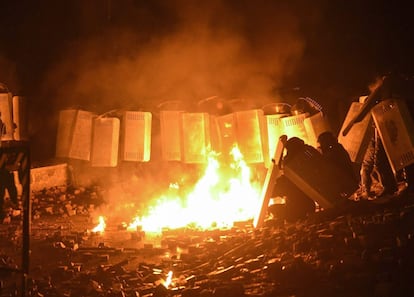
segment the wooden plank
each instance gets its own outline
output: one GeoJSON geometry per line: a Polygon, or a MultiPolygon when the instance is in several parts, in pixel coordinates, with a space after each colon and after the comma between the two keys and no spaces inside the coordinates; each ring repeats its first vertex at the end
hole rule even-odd
{"type": "Polygon", "coordinates": [[[281,170],[280,166],[283,155],[284,148],[284,144],[287,139],[287,135],[282,135],[279,139],[275,152],[274,157],[267,171],[267,172],[262,189],[260,198],[259,203],[260,207],[256,216],[253,223],[255,228],[259,228],[263,226],[264,221],[267,211],[269,203],[273,190],[276,180],[281,174],[281,170]]]}

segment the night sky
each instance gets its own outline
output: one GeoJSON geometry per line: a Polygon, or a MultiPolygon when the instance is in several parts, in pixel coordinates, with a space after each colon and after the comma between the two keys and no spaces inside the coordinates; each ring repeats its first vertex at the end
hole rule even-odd
{"type": "Polygon", "coordinates": [[[269,102],[292,102],[302,96],[308,96],[320,102],[335,128],[339,127],[351,101],[369,92],[369,87],[378,77],[390,72],[398,72],[413,76],[414,55],[413,18],[407,2],[389,1],[316,1],[214,0],[208,1],[186,0],[65,0],[18,1],[0,1],[0,82],[5,83],[13,94],[27,96],[30,109],[29,122],[33,160],[53,158],[58,110],[69,107],[77,107],[100,113],[115,109],[136,109],[152,111],[161,101],[180,100],[189,105],[211,96],[220,96],[227,99],[241,98],[254,101],[259,106],[269,102]]]}

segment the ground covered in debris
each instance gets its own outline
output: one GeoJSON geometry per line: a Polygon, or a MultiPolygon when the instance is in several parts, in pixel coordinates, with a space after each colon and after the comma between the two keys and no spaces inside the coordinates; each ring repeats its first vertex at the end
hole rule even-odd
{"type": "MultiPolygon", "coordinates": [[[[167,230],[160,236],[152,236],[139,231],[131,232],[119,225],[109,226],[104,233],[90,233],[95,224],[88,213],[103,202],[98,189],[65,189],[59,188],[34,194],[32,209],[33,217],[31,238],[30,272],[27,278],[27,296],[127,296],[356,296],[408,296],[414,294],[414,193],[405,192],[396,197],[375,201],[348,201],[338,208],[319,212],[306,219],[292,223],[269,218],[262,229],[254,229],[250,222],[238,222],[231,230],[218,230],[202,231],[189,229],[167,230]]],[[[16,213],[0,225],[1,242],[0,247],[0,296],[20,296],[23,276],[20,271],[22,250],[21,217],[16,213]]]]}

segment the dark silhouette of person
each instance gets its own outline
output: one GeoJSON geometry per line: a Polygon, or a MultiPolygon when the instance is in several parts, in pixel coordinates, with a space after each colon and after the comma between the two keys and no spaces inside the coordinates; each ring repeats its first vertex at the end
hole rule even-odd
{"type": "Polygon", "coordinates": [[[382,142],[378,135],[377,129],[374,125],[370,128],[374,130],[374,135],[370,140],[362,161],[360,173],[361,194],[361,198],[371,200],[375,199],[380,196],[388,195],[392,195],[398,190],[398,186],[396,178],[393,172],[387,156],[382,142]],[[373,189],[374,177],[377,184],[382,189],[376,190],[373,189]]]}
{"type": "Polygon", "coordinates": [[[0,211],[3,212],[4,210],[5,194],[6,188],[9,195],[10,201],[12,205],[14,208],[18,206],[18,196],[16,184],[15,184],[13,171],[9,170],[7,166],[7,165],[0,169],[0,211]]]}
{"type": "MultiPolygon", "coordinates": [[[[12,203],[13,207],[17,207],[18,203],[18,197],[17,188],[14,179],[13,169],[9,167],[13,164],[13,158],[7,157],[6,162],[0,166],[0,217],[4,217],[4,207],[6,188],[9,195],[10,201],[12,203]]],[[[1,119],[1,111],[0,113],[0,131],[1,133],[0,140],[6,132],[5,126],[1,119]]]]}
{"type": "MultiPolygon", "coordinates": [[[[398,184],[397,179],[393,171],[389,160],[386,154],[383,142],[379,136],[378,129],[374,123],[368,128],[372,130],[372,135],[362,161],[360,172],[360,198],[365,199],[372,200],[378,197],[388,195],[392,195],[398,191],[398,184]],[[376,182],[374,187],[374,181],[376,182]]],[[[401,80],[398,76],[392,75],[387,75],[382,78],[372,93],[365,99],[364,104],[366,106],[374,105],[384,100],[392,98],[399,98],[404,100],[405,94],[401,93],[402,89],[401,80]]]]}
{"type": "MultiPolygon", "coordinates": [[[[288,221],[293,221],[305,218],[310,214],[315,212],[316,206],[314,201],[294,183],[284,175],[281,175],[276,181],[273,192],[273,196],[285,197],[285,205],[281,208],[278,209],[278,213],[276,215],[288,221]]],[[[307,151],[320,155],[320,154],[314,147],[305,144],[303,140],[297,137],[293,137],[288,139],[285,144],[286,154],[282,161],[282,167],[287,164],[299,154],[301,154],[307,151]]]]}
{"type": "Polygon", "coordinates": [[[359,182],[359,178],[357,174],[357,171],[346,149],[338,141],[337,137],[330,131],[326,131],[319,135],[317,141],[319,145],[319,148],[325,160],[332,164],[337,168],[357,182],[359,182]]]}

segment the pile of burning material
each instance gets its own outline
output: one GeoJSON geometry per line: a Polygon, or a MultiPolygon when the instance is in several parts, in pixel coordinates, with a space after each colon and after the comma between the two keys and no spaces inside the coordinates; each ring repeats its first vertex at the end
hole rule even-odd
{"type": "MultiPolygon", "coordinates": [[[[259,164],[264,169],[270,161],[270,144],[269,135],[279,138],[275,128],[285,135],[309,139],[307,134],[290,134],[290,126],[295,133],[305,126],[306,119],[322,117],[320,111],[310,115],[299,105],[292,109],[297,115],[267,114],[266,110],[252,109],[235,111],[229,114],[215,115],[203,111],[163,110],[160,115],[162,161],[184,164],[204,164],[206,170],[194,183],[194,192],[185,190],[186,198],[185,205],[203,205],[196,210],[184,207],[167,196],[154,197],[163,205],[156,205],[147,216],[143,216],[129,225],[116,225],[102,218],[92,232],[73,235],[56,234],[53,238],[48,237],[48,249],[56,252],[58,265],[50,271],[35,265],[31,289],[32,295],[63,296],[284,296],[292,295],[309,296],[353,295],[358,296],[391,296],[413,291],[410,273],[414,262],[410,253],[413,246],[412,229],[414,222],[414,208],[410,199],[402,199],[385,205],[360,203],[339,215],[329,211],[318,212],[306,219],[291,223],[271,219],[260,228],[254,228],[249,220],[257,212],[259,191],[253,191],[253,206],[242,207],[250,212],[240,226],[230,214],[231,207],[237,207],[250,192],[241,186],[251,185],[251,178],[243,169],[259,164]],[[224,179],[215,170],[220,163],[210,159],[212,150],[227,157],[226,152],[233,151],[235,143],[238,150],[232,156],[242,156],[243,166],[238,166],[236,172],[248,180],[237,179],[236,188],[242,189],[233,201],[224,196],[230,204],[212,204],[202,198],[212,196],[211,185],[219,193],[222,189],[216,181],[224,179]],[[226,228],[218,228],[209,222],[200,229],[198,225],[189,228],[195,217],[202,219],[204,214],[216,214],[225,209],[225,217],[233,223],[226,228]],[[157,238],[149,238],[153,222],[161,235],[157,238]],[[169,229],[165,228],[182,220],[188,214],[193,215],[181,225],[175,225],[169,229]]],[[[62,113],[60,123],[68,128],[59,136],[61,157],[79,159],[89,162],[92,167],[117,167],[120,155],[122,161],[149,162],[148,140],[153,134],[147,130],[151,117],[140,113],[131,118],[125,117],[107,119],[71,109],[66,114],[62,113]],[[131,136],[125,137],[129,120],[138,122],[130,131],[138,132],[140,141],[131,136]],[[136,143],[126,150],[126,141],[136,143]],[[103,145],[103,150],[93,152],[103,145]]],[[[112,204],[107,213],[115,211],[112,204]]],[[[226,185],[233,185],[227,178],[226,185]]]]}
{"type": "MultiPolygon", "coordinates": [[[[155,248],[133,238],[125,240],[119,230],[113,230],[112,238],[97,234],[61,230],[38,243],[33,243],[33,264],[29,285],[30,296],[147,296],[337,296],[401,296],[414,293],[411,271],[414,265],[413,249],[414,206],[412,196],[405,196],[385,204],[360,203],[352,205],[341,213],[320,212],[304,220],[288,223],[270,219],[263,228],[255,229],[247,222],[240,222],[231,229],[196,232],[187,229],[167,230],[162,234],[161,247],[155,248]],[[136,247],[126,247],[127,243],[136,247]]],[[[3,294],[11,292],[17,285],[5,286],[10,282],[3,282],[3,294]]]]}

